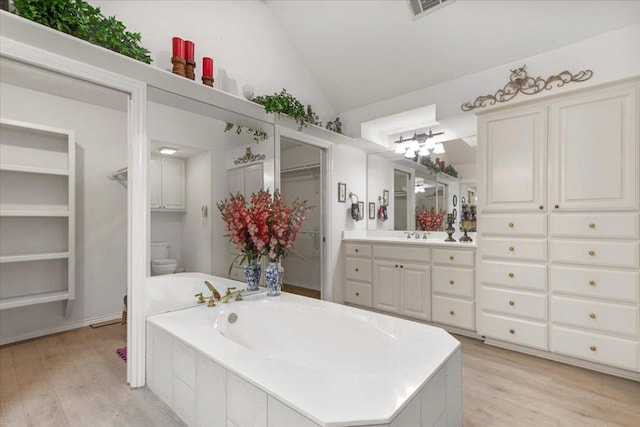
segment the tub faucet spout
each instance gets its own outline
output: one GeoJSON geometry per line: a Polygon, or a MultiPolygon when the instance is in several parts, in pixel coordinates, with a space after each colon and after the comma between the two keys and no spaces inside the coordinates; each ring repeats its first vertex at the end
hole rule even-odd
{"type": "Polygon", "coordinates": [[[235,299],[236,301],[240,301],[242,300],[242,296],[241,294],[243,290],[234,290],[237,288],[233,287],[228,287],[225,294],[220,300],[220,302],[224,304],[228,303],[231,297],[235,295],[235,299]]]}

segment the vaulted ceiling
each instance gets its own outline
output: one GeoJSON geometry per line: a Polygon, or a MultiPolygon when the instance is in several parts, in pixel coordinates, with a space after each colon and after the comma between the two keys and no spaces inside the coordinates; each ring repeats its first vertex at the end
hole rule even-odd
{"type": "Polygon", "coordinates": [[[534,55],[640,22],[640,1],[572,1],[506,1],[458,0],[448,6],[414,20],[406,0],[265,0],[276,19],[294,44],[337,112],[342,112],[534,55]]]}

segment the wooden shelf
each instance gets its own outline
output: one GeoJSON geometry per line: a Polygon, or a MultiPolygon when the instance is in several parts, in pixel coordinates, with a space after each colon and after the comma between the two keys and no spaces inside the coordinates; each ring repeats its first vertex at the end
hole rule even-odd
{"type": "Polygon", "coordinates": [[[20,255],[0,256],[0,263],[26,262],[31,261],[51,260],[60,259],[66,259],[70,257],[70,252],[56,252],[54,253],[46,253],[36,254],[20,255]]]}
{"type": "Polygon", "coordinates": [[[69,170],[58,169],[37,167],[25,166],[20,165],[0,164],[0,171],[8,171],[28,173],[44,174],[53,175],[58,175],[69,176],[69,170]]]}
{"type": "Polygon", "coordinates": [[[56,301],[69,300],[70,298],[70,292],[66,291],[60,291],[13,297],[0,299],[0,310],[8,309],[12,308],[56,301]]]}
{"type": "Polygon", "coordinates": [[[0,217],[67,217],[71,214],[67,211],[45,211],[41,210],[37,211],[19,210],[0,210],[0,217]]]}

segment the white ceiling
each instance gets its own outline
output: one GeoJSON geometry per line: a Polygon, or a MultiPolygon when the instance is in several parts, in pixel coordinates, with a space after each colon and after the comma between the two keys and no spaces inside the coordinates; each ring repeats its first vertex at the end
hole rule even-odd
{"type": "Polygon", "coordinates": [[[360,0],[264,0],[297,49],[335,109],[339,113],[534,55],[640,22],[640,1],[587,0],[553,1],[531,0],[511,1],[458,0],[449,6],[414,20],[405,0],[364,1],[360,0]]]}

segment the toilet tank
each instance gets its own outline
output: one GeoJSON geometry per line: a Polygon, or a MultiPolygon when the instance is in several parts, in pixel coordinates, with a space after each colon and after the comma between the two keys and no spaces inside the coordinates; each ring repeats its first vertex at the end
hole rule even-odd
{"type": "Polygon", "coordinates": [[[169,258],[169,246],[168,242],[151,242],[150,255],[151,260],[161,259],[165,259],[169,258]]]}

